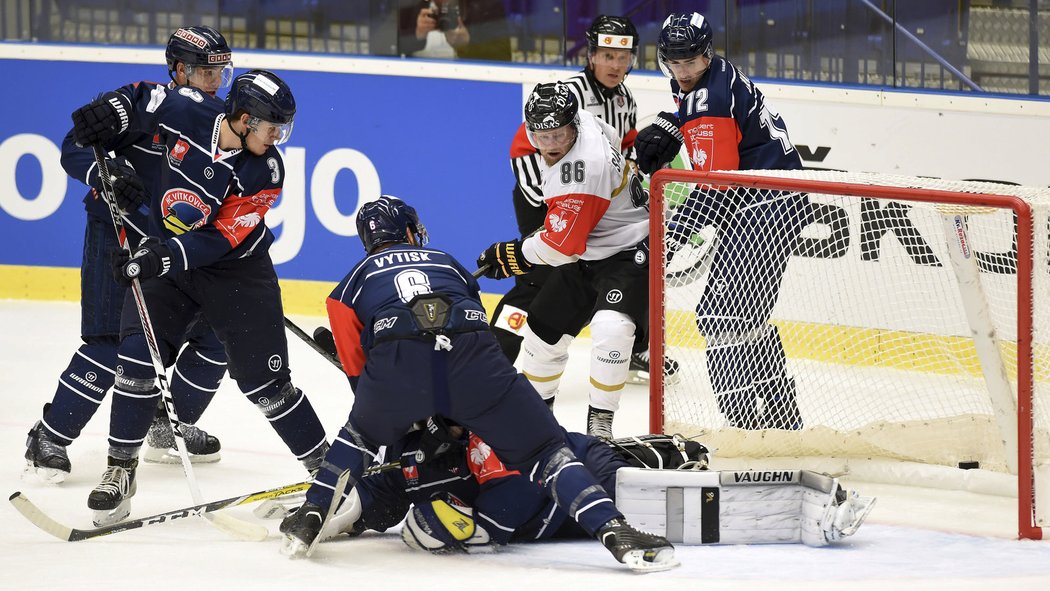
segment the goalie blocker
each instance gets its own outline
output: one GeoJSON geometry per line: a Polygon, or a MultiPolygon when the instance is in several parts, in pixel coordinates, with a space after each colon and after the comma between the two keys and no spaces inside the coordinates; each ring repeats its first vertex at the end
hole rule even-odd
{"type": "Polygon", "coordinates": [[[740,544],[801,543],[811,546],[824,546],[855,533],[873,508],[876,498],[859,496],[856,492],[843,490],[837,479],[825,474],[804,470],[746,471],[682,471],[623,468],[617,472],[616,505],[640,529],[664,536],[671,542],[689,545],[704,544],[740,544]]]}

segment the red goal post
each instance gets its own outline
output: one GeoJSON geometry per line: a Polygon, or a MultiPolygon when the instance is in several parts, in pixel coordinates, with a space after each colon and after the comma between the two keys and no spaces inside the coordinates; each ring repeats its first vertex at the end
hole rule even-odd
{"type": "Polygon", "coordinates": [[[650,383],[650,431],[675,432],[697,439],[728,457],[760,459],[777,457],[844,458],[849,469],[868,459],[890,473],[901,473],[900,466],[920,467],[923,479],[971,482],[980,474],[1018,497],[1018,536],[1039,539],[1050,522],[1050,274],[1050,190],[997,184],[831,171],[771,171],[709,172],[663,169],[652,176],[650,243],[650,355],[652,367],[665,367],[663,378],[650,383]],[[768,318],[745,311],[753,301],[773,306],[768,318]],[[776,249],[791,249],[781,274],[776,249]],[[782,224],[784,214],[804,219],[782,224]],[[732,263],[734,252],[746,263],[732,263]]]}

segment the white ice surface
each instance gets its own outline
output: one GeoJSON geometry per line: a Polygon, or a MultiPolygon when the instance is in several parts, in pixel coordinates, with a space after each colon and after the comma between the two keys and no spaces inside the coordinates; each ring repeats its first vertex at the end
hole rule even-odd
{"type": "MultiPolygon", "coordinates": [[[[396,531],[321,545],[310,561],[291,561],[278,554],[277,522],[268,522],[272,536],[263,543],[235,541],[198,519],[155,526],[76,543],[61,542],[36,529],[5,502],[0,509],[0,589],[66,588],[71,589],[380,589],[384,591],[438,589],[657,589],[662,590],[834,589],[840,591],[887,589],[1050,589],[1050,543],[1012,540],[1016,506],[1009,500],[904,487],[849,483],[862,493],[879,496],[879,504],[857,535],[834,547],[816,549],[798,545],[677,548],[683,566],[668,572],[639,575],[624,570],[596,541],[580,541],[510,546],[493,555],[433,556],[407,549],[396,531]]],[[[79,343],[79,312],[77,304],[0,301],[0,389],[5,411],[0,417],[0,457],[8,459],[0,477],[6,493],[21,491],[57,520],[75,527],[92,527],[85,498],[104,470],[108,402],[69,449],[74,471],[66,482],[55,487],[21,480],[25,435],[52,396],[57,377],[79,343]]],[[[199,424],[223,440],[222,462],[196,466],[197,478],[206,500],[218,499],[299,481],[306,475],[259,414],[227,380],[199,424]]],[[[331,436],[344,421],[353,399],[344,379],[318,355],[290,335],[292,378],[309,396],[331,436]]],[[[132,517],[167,511],[193,504],[179,466],[142,465],[132,517]]],[[[587,341],[573,344],[570,364],[555,412],[569,429],[583,429],[586,405],[587,341]]],[[[620,436],[647,432],[646,388],[629,385],[613,430],[620,436]]],[[[308,332],[323,319],[295,317],[308,332]]],[[[233,514],[253,521],[249,506],[228,510],[233,514]]]]}

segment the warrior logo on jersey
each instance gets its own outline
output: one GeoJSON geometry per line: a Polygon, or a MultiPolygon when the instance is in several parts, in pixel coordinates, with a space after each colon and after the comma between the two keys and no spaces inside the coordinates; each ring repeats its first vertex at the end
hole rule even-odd
{"type": "Polygon", "coordinates": [[[189,145],[186,141],[179,139],[169,152],[168,157],[169,162],[174,165],[179,166],[182,162],[189,149],[189,145]]]}
{"type": "Polygon", "coordinates": [[[179,235],[198,228],[205,224],[212,212],[212,208],[193,192],[183,189],[172,189],[165,193],[161,200],[161,216],[165,227],[175,235],[179,235]]]}

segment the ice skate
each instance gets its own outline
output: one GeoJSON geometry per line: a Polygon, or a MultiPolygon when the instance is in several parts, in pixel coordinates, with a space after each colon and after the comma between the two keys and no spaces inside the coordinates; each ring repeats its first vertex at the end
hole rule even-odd
{"type": "MultiPolygon", "coordinates": [[[[647,349],[646,351],[632,354],[630,362],[630,367],[628,377],[628,383],[639,385],[648,385],[650,381],[649,354],[647,349]]],[[[679,363],[673,359],[665,356],[664,361],[664,377],[666,385],[671,385],[676,384],[679,378],[678,374],[680,367],[679,363]]]]}
{"type": "MultiPolygon", "coordinates": [[[[161,411],[154,419],[147,434],[146,447],[143,458],[146,463],[176,464],[182,463],[176,446],[174,434],[166,414],[161,411]]],[[[220,454],[221,444],[219,440],[205,431],[192,425],[183,424],[181,428],[191,463],[212,463],[220,460],[220,454]]]]}
{"type": "Polygon", "coordinates": [[[614,415],[612,411],[597,409],[589,406],[587,420],[587,434],[596,437],[607,440],[613,439],[612,430],[612,426],[614,415]]]}
{"type": "Polygon", "coordinates": [[[130,514],[130,501],[136,491],[135,471],[138,463],[138,458],[124,460],[108,457],[108,466],[99,485],[88,496],[88,507],[93,510],[93,522],[98,528],[114,524],[123,520],[130,514]]]}
{"type": "Polygon", "coordinates": [[[71,471],[71,466],[65,446],[52,439],[44,427],[41,421],[37,421],[33,428],[29,431],[26,443],[27,448],[25,458],[27,463],[22,477],[33,476],[49,484],[57,484],[63,482],[71,471]]]}
{"type": "Polygon", "coordinates": [[[282,541],[281,554],[293,558],[305,557],[311,546],[320,533],[323,524],[326,511],[314,503],[306,502],[297,510],[282,521],[279,530],[285,535],[282,541]]]}
{"type": "Polygon", "coordinates": [[[624,563],[634,571],[650,572],[666,570],[681,565],[674,557],[674,546],[663,537],[636,530],[623,519],[612,519],[597,532],[597,537],[619,562],[624,563]]]}

